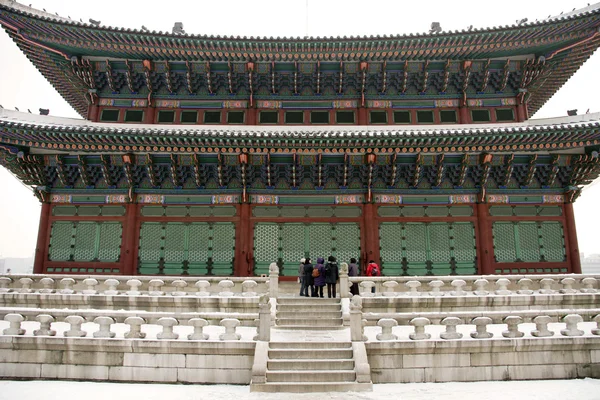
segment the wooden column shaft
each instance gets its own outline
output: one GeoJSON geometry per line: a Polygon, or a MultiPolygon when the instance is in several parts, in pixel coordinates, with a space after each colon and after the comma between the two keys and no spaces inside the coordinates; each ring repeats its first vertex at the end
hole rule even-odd
{"type": "Polygon", "coordinates": [[[51,229],[49,222],[52,207],[50,203],[42,203],[40,214],[40,218],[39,227],[36,245],[34,262],[33,273],[39,274],[44,272],[44,265],[47,258],[49,244],[47,240],[49,236],[49,229],[51,229]]]}
{"type": "Polygon", "coordinates": [[[144,109],[145,113],[144,118],[144,123],[147,124],[154,124],[155,122],[156,111],[155,107],[149,106],[144,109]]]}
{"type": "Polygon", "coordinates": [[[493,248],[492,227],[489,215],[489,208],[487,204],[477,203],[477,216],[478,220],[477,239],[476,243],[478,244],[480,249],[478,253],[481,258],[479,261],[479,273],[484,275],[496,273],[493,263],[494,255],[493,248]]]}
{"type": "Polygon", "coordinates": [[[123,228],[123,235],[121,252],[122,262],[122,273],[125,275],[137,275],[137,241],[139,237],[138,218],[139,207],[135,204],[131,203],[126,205],[126,217],[123,228]]]}
{"type": "Polygon", "coordinates": [[[377,206],[369,203],[364,205],[363,211],[364,213],[364,221],[363,225],[365,229],[364,235],[366,245],[363,253],[367,259],[362,260],[364,267],[372,259],[381,266],[379,242],[379,231],[378,226],[379,222],[377,218],[377,206]]]}
{"type": "Polygon", "coordinates": [[[363,107],[359,107],[358,110],[357,114],[358,118],[357,119],[358,125],[367,125],[368,123],[368,118],[367,109],[363,107]]]}
{"type": "Polygon", "coordinates": [[[567,259],[571,270],[568,272],[579,274],[581,273],[581,266],[575,221],[574,216],[573,203],[564,203],[565,229],[565,239],[568,243],[568,250],[567,259]]]}
{"type": "Polygon", "coordinates": [[[253,270],[251,269],[252,263],[252,252],[251,250],[253,245],[252,240],[253,237],[251,224],[250,220],[251,210],[250,204],[246,203],[242,203],[239,208],[240,218],[236,231],[235,246],[234,276],[253,276],[253,270]]]}
{"type": "Polygon", "coordinates": [[[468,108],[465,106],[461,106],[459,109],[459,123],[462,124],[466,124],[470,123],[469,112],[468,108]]]}

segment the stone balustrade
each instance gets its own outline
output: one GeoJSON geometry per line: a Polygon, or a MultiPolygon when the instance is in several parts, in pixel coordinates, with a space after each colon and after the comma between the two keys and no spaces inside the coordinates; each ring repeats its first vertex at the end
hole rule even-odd
{"type": "Polygon", "coordinates": [[[179,277],[121,276],[51,275],[2,275],[0,279],[0,294],[55,294],[59,295],[72,294],[114,296],[118,295],[135,296],[198,296],[202,297],[213,296],[227,297],[244,296],[258,296],[269,292],[269,278],[263,277],[179,277]]]}
{"type": "MultiPolygon", "coordinates": [[[[192,315],[161,313],[134,313],[128,312],[91,310],[87,311],[77,310],[13,310],[0,310],[0,317],[10,325],[1,331],[2,335],[21,336],[58,337],[56,324],[68,324],[68,328],[62,331],[62,337],[91,337],[99,339],[114,338],[119,334],[122,338],[129,338],[142,339],[147,338],[147,333],[141,331],[150,325],[159,326],[160,331],[154,336],[158,340],[177,340],[181,337],[174,329],[179,326],[192,328],[194,332],[180,339],[185,340],[207,340],[211,339],[203,330],[208,326],[218,326],[226,328],[218,336],[218,340],[241,340],[241,335],[235,331],[240,326],[255,326],[261,322],[258,314],[239,315],[220,313],[200,313],[192,315]],[[39,329],[29,330],[29,336],[22,325],[26,322],[31,322],[39,324],[39,329]],[[88,326],[84,329],[83,324],[94,323],[98,328],[88,326]]],[[[270,312],[260,316],[264,319],[263,325],[270,326],[270,312]]]]}
{"type": "MultiPolygon", "coordinates": [[[[350,283],[358,283],[360,288],[360,295],[366,297],[405,297],[429,296],[438,297],[445,296],[449,297],[468,296],[502,296],[525,295],[530,296],[555,294],[559,295],[578,294],[600,294],[600,275],[526,275],[446,276],[424,277],[353,277],[347,278],[350,283]],[[370,292],[374,286],[375,293],[370,292]]],[[[342,297],[346,294],[342,291],[342,297]]]]}

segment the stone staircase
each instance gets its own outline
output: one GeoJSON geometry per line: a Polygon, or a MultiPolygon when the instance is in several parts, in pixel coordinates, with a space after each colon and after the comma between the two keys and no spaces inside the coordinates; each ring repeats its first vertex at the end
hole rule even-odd
{"type": "Polygon", "coordinates": [[[287,297],[281,297],[277,299],[276,320],[276,328],[300,330],[328,330],[343,329],[343,324],[341,302],[339,298],[335,299],[323,298],[287,297]]]}

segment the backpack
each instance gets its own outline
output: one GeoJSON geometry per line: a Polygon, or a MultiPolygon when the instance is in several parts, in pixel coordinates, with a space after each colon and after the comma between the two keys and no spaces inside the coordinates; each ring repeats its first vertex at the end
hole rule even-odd
{"type": "Polygon", "coordinates": [[[329,263],[328,262],[325,266],[325,274],[326,278],[327,276],[331,276],[331,264],[329,263]]]}
{"type": "Polygon", "coordinates": [[[313,278],[316,278],[320,276],[320,272],[319,272],[318,268],[313,268],[312,275],[313,278]]]}
{"type": "Polygon", "coordinates": [[[371,264],[371,276],[380,276],[380,271],[378,266],[376,265],[378,264],[371,264]]]}

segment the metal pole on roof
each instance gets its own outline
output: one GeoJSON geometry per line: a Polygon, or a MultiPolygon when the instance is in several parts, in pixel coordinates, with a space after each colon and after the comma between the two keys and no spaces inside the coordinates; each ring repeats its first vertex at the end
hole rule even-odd
{"type": "Polygon", "coordinates": [[[308,38],[309,34],[308,33],[308,28],[309,14],[308,16],[309,8],[309,2],[310,1],[306,0],[306,12],[305,29],[305,38],[308,38]]]}

